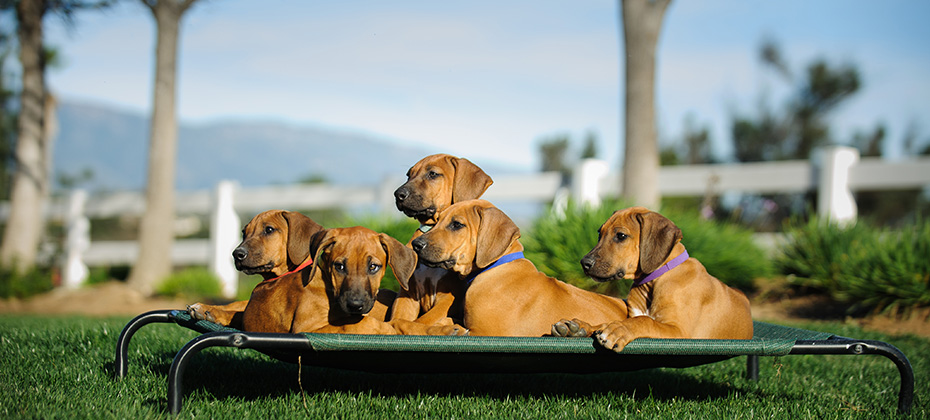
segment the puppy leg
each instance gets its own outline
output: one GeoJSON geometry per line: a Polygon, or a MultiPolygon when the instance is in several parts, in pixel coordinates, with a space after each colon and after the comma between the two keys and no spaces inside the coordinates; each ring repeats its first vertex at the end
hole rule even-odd
{"type": "Polygon", "coordinates": [[[200,303],[195,303],[187,307],[187,311],[194,319],[205,320],[225,326],[235,326],[231,324],[238,318],[241,322],[241,317],[249,301],[238,301],[225,305],[219,306],[200,303]]]}

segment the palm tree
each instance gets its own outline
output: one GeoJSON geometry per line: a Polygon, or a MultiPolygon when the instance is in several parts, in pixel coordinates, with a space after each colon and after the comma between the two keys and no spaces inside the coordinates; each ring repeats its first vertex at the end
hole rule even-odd
{"type": "Polygon", "coordinates": [[[620,0],[625,54],[625,151],[623,168],[622,195],[635,204],[654,208],[658,206],[661,198],[658,185],[659,157],[655,117],[655,60],[657,41],[661,31],[662,21],[670,0],[620,0]]]}
{"type": "Polygon", "coordinates": [[[140,0],[153,14],[157,30],[155,76],[152,116],[151,120],[146,198],[146,208],[140,223],[139,240],[139,256],[130,273],[127,284],[145,294],[154,292],[155,284],[170,273],[175,213],[175,175],[177,140],[176,101],[176,78],[178,41],[181,17],[197,0],[140,0]]]}

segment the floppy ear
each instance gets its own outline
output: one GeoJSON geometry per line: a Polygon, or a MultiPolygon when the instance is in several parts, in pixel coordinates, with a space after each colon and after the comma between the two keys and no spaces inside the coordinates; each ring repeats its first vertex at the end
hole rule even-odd
{"type": "Polygon", "coordinates": [[[645,273],[650,273],[659,268],[668,257],[674,247],[682,238],[681,230],[670,220],[655,212],[639,213],[635,216],[640,224],[640,269],[645,273]]]}
{"type": "Polygon", "coordinates": [[[314,276],[315,275],[321,260],[321,256],[324,251],[335,244],[335,237],[330,229],[321,229],[312,235],[308,249],[309,251],[309,255],[313,255],[313,262],[308,276],[302,278],[303,286],[306,287],[314,276]]]}
{"type": "Polygon", "coordinates": [[[287,254],[289,262],[295,266],[299,266],[306,258],[310,253],[309,246],[310,238],[317,232],[324,228],[308,217],[300,213],[295,212],[283,211],[282,216],[285,220],[288,226],[287,249],[287,254]]]}
{"type": "Polygon", "coordinates": [[[380,241],[388,257],[388,263],[400,285],[405,290],[407,290],[409,281],[417,265],[417,255],[412,249],[405,246],[394,238],[381,232],[379,236],[380,241]]]}
{"type": "Polygon", "coordinates": [[[491,178],[479,167],[468,160],[463,158],[450,158],[450,162],[455,170],[453,181],[453,198],[452,203],[462,202],[462,201],[479,198],[493,182],[491,178]]]}
{"type": "Polygon", "coordinates": [[[475,262],[477,266],[481,268],[487,267],[503,256],[512,243],[520,237],[519,227],[502,211],[495,207],[476,207],[480,220],[477,237],[475,262]]]}

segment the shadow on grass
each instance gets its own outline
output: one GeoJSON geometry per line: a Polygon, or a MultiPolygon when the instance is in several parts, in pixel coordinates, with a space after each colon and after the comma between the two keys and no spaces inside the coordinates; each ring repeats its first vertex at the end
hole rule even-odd
{"type": "MultiPolygon", "coordinates": [[[[734,393],[771,399],[750,382],[730,384],[700,378],[682,369],[649,369],[640,371],[579,374],[550,373],[518,374],[479,373],[473,374],[438,373],[434,374],[374,373],[331,368],[303,366],[300,370],[297,364],[277,361],[256,352],[209,351],[198,355],[192,360],[184,374],[184,398],[194,393],[203,392],[218,400],[233,398],[249,401],[286,396],[303,391],[309,395],[328,393],[361,393],[378,397],[411,397],[422,396],[445,397],[452,396],[486,398],[501,400],[517,397],[541,398],[546,397],[573,398],[614,395],[622,395],[637,400],[654,399],[659,401],[676,400],[704,401],[725,398],[734,393]]],[[[148,368],[166,380],[173,355],[166,353],[152,361],[163,360],[167,363],[154,363],[148,368]]],[[[164,398],[153,402],[161,404],[164,398]]]]}

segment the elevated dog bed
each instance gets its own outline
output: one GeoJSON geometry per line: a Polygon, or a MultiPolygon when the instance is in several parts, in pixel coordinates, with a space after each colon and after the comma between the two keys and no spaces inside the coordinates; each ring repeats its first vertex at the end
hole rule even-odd
{"type": "Polygon", "coordinates": [[[754,321],[754,338],[749,340],[637,339],[627,345],[621,353],[615,353],[596,344],[592,338],[522,337],[478,337],[402,336],[304,333],[290,334],[245,332],[204,321],[193,320],[186,311],[164,310],[145,313],[136,317],[125,326],[117,342],[115,363],[117,377],[124,377],[128,371],[128,347],[133,334],[143,326],[152,323],[175,323],[203,334],[187,343],[175,356],[168,375],[168,404],[170,412],[176,414],[182,407],[184,371],[191,358],[203,349],[216,346],[253,349],[283,361],[296,362],[299,355],[304,365],[319,366],[376,372],[413,373],[477,373],[579,373],[638,370],[659,367],[687,367],[716,362],[738,356],[747,356],[747,377],[758,380],[759,356],[781,356],[794,354],[879,355],[887,357],[897,366],[901,378],[897,411],[907,413],[912,405],[914,388],[913,370],[905,355],[892,345],[880,341],[851,339],[830,334],[754,321]],[[376,352],[378,357],[357,357],[376,352]],[[418,365],[424,370],[410,370],[418,365]]]}

